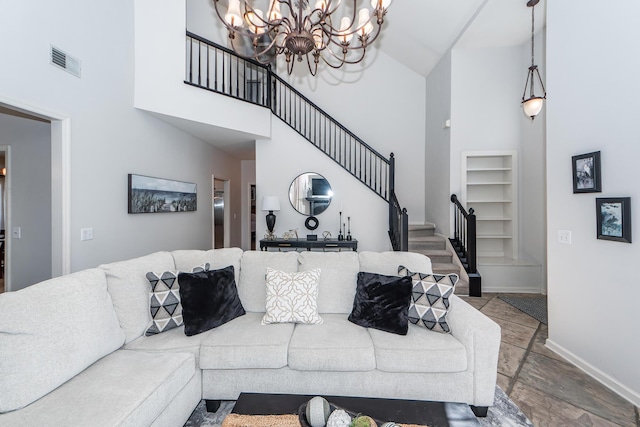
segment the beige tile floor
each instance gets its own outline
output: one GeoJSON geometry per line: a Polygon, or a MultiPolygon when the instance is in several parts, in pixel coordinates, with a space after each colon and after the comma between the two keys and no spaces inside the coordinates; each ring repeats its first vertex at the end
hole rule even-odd
{"type": "Polygon", "coordinates": [[[548,349],[544,345],[548,332],[548,327],[499,299],[497,294],[485,294],[482,298],[470,297],[462,297],[468,302],[500,325],[502,329],[502,337],[498,368],[498,384],[537,427],[545,427],[574,426],[578,427],[597,426],[617,426],[640,427],[639,409],[614,393],[589,376],[548,349]]]}

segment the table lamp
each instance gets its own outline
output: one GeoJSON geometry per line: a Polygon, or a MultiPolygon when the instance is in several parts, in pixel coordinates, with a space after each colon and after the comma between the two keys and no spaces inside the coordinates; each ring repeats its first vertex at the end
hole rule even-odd
{"type": "Polygon", "coordinates": [[[276,217],[272,211],[280,211],[280,205],[278,197],[274,196],[264,196],[262,204],[262,210],[270,212],[266,216],[266,222],[267,228],[269,232],[268,239],[274,239],[273,231],[275,225],[276,217]]]}

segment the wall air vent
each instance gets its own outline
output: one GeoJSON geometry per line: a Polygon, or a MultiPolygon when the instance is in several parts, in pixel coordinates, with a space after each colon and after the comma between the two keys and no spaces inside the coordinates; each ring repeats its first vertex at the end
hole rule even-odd
{"type": "Polygon", "coordinates": [[[50,55],[50,62],[51,64],[60,68],[79,78],[81,77],[81,62],[76,58],[69,55],[55,46],[51,46],[50,55]]]}

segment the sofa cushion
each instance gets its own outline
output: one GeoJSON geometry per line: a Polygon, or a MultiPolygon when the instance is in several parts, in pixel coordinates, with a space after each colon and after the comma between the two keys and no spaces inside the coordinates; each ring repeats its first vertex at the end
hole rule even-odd
{"type": "Polygon", "coordinates": [[[150,352],[190,353],[194,355],[196,360],[196,366],[199,367],[200,347],[202,341],[210,331],[191,336],[186,336],[184,332],[184,325],[159,334],[148,336],[144,335],[125,345],[123,349],[150,352]]]}
{"type": "Polygon", "coordinates": [[[220,269],[193,273],[180,273],[177,278],[181,284],[179,291],[183,308],[184,330],[187,336],[195,335],[222,325],[239,316],[245,315],[245,311],[238,296],[233,265],[220,269]]]}
{"type": "Polygon", "coordinates": [[[356,289],[357,275],[360,270],[360,265],[357,252],[315,252],[307,251],[299,254],[300,271],[305,271],[317,268],[321,269],[320,283],[318,291],[318,313],[350,313],[356,289]]]}
{"type": "Polygon", "coordinates": [[[451,329],[447,322],[447,315],[450,307],[449,298],[454,293],[455,285],[459,279],[457,274],[440,275],[436,274],[427,274],[416,272],[412,272],[402,265],[398,267],[398,274],[402,276],[411,276],[413,289],[411,302],[409,308],[409,321],[413,324],[438,332],[451,333],[451,329]]]}
{"type": "Polygon", "coordinates": [[[242,257],[240,276],[240,280],[238,283],[238,292],[243,305],[247,312],[265,312],[266,290],[266,268],[268,267],[282,271],[293,272],[298,271],[298,252],[277,252],[255,251],[245,251],[242,257]]]}
{"type": "Polygon", "coordinates": [[[291,369],[302,371],[367,371],[372,370],[376,367],[373,343],[367,329],[363,328],[348,321],[345,314],[323,314],[324,322],[320,325],[306,325],[300,324],[296,325],[289,345],[288,356],[288,364],[291,369]]]}
{"type": "Polygon", "coordinates": [[[467,356],[465,346],[452,335],[438,333],[414,325],[410,325],[406,336],[390,334],[373,329],[368,330],[374,345],[377,370],[389,372],[429,373],[452,372],[464,372],[467,368],[467,356]]]}
{"type": "Polygon", "coordinates": [[[113,304],[121,326],[125,333],[125,342],[130,342],[144,333],[151,323],[151,317],[149,309],[149,283],[145,274],[150,271],[157,271],[174,270],[175,266],[173,258],[169,252],[157,252],[149,255],[133,259],[101,265],[100,268],[106,273],[108,288],[113,300],[113,304]]]}
{"type": "Polygon", "coordinates": [[[352,322],[363,327],[377,329],[396,334],[406,335],[408,327],[408,309],[411,296],[411,281],[409,277],[388,276],[374,273],[359,272],[357,287],[352,311],[348,318],[352,322]]]}
{"type": "Polygon", "coordinates": [[[240,266],[240,262],[243,254],[243,250],[239,248],[222,248],[220,249],[211,249],[206,251],[202,250],[178,250],[170,252],[175,262],[175,269],[182,271],[190,271],[193,266],[209,263],[211,269],[219,269],[230,265],[234,267],[236,284],[239,282],[240,266]]]}
{"type": "Polygon", "coordinates": [[[381,252],[372,252],[364,251],[359,253],[360,267],[360,271],[370,272],[387,275],[397,275],[398,265],[403,265],[413,271],[419,271],[425,273],[432,273],[432,267],[431,260],[423,254],[408,252],[395,251],[381,252]]]}
{"type": "Polygon", "coordinates": [[[320,324],[323,320],[318,314],[317,302],[318,286],[321,273],[320,269],[314,269],[309,271],[288,273],[278,270],[267,268],[266,273],[266,312],[262,320],[262,325],[287,322],[311,324],[320,324]]]}
{"type": "Polygon", "coordinates": [[[117,318],[107,286],[104,272],[98,269],[90,269],[35,284],[19,291],[0,294],[0,413],[23,407],[50,392],[82,371],[94,362],[122,346],[125,337],[117,318]]]}
{"type": "Polygon", "coordinates": [[[123,350],[118,350],[95,363],[63,385],[22,410],[0,416],[0,425],[11,426],[84,426],[101,427],[124,426],[150,426],[195,375],[201,375],[195,368],[194,357],[190,354],[162,354],[123,350]]]}
{"type": "Polygon", "coordinates": [[[287,352],[289,343],[295,324],[287,323],[260,325],[263,313],[248,313],[245,315],[237,318],[228,323],[210,331],[202,341],[200,360],[200,368],[205,369],[240,369],[281,368],[287,366],[287,352]]]}

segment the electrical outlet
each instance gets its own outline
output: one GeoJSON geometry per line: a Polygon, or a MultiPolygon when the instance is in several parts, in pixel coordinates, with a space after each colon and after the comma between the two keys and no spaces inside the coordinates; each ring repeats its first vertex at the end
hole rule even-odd
{"type": "Polygon", "coordinates": [[[572,243],[572,232],[568,230],[558,230],[558,241],[559,243],[571,245],[572,243]]]}
{"type": "Polygon", "coordinates": [[[92,240],[93,240],[93,228],[84,228],[80,230],[81,232],[81,237],[80,235],[81,241],[92,240]]]}

